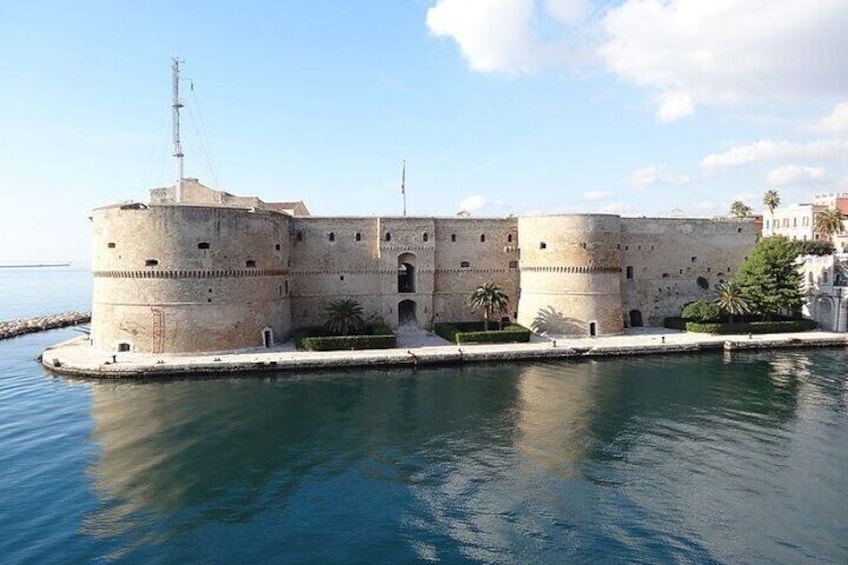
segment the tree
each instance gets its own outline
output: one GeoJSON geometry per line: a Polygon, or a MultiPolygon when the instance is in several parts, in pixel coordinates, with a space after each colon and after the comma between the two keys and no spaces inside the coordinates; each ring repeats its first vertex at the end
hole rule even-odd
{"type": "Polygon", "coordinates": [[[340,299],[332,302],[327,306],[326,310],[328,318],[324,325],[327,330],[335,335],[350,335],[364,328],[363,309],[361,305],[356,301],[352,299],[340,299]]]}
{"type": "Polygon", "coordinates": [[[741,316],[751,312],[751,305],[747,297],[743,294],[738,286],[732,281],[717,284],[714,289],[717,294],[715,303],[721,310],[729,315],[730,321],[732,324],[735,316],[741,316]]]}
{"type": "Polygon", "coordinates": [[[489,321],[494,313],[503,313],[508,310],[509,302],[509,298],[494,282],[490,281],[478,287],[466,297],[466,304],[473,310],[484,309],[484,330],[488,332],[489,321]]]}
{"type": "Polygon", "coordinates": [[[799,311],[804,301],[804,295],[801,289],[802,276],[795,262],[798,252],[797,245],[784,236],[776,235],[760,239],[745,262],[741,266],[734,281],[740,293],[748,299],[752,312],[760,314],[765,318],[776,316],[783,310],[795,313],[799,311]]]}
{"type": "Polygon", "coordinates": [[[814,255],[819,256],[832,255],[835,251],[835,247],[830,241],[816,240],[806,240],[802,241],[795,241],[799,251],[798,252],[799,255],[814,255]]]}
{"type": "Polygon", "coordinates": [[[743,218],[748,216],[752,213],[752,208],[743,202],[738,200],[732,203],[730,209],[730,214],[734,217],[739,218],[743,218]]]}
{"type": "Polygon", "coordinates": [[[770,189],[765,192],[763,199],[763,203],[769,211],[772,217],[775,209],[779,207],[781,202],[779,194],[776,190],[770,189]]]}
{"type": "Polygon", "coordinates": [[[844,232],[844,220],[845,218],[839,210],[833,209],[829,209],[816,214],[815,227],[818,232],[829,240],[835,235],[844,232]]]}
{"type": "Polygon", "coordinates": [[[720,314],[720,310],[719,306],[711,302],[704,300],[697,300],[686,305],[682,311],[681,316],[685,321],[702,322],[711,322],[718,321],[720,314]]]}

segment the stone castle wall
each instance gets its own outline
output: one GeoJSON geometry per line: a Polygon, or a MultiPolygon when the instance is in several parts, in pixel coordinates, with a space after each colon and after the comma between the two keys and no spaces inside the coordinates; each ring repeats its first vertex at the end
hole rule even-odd
{"type": "Polygon", "coordinates": [[[257,347],[288,338],[292,328],[322,324],[328,303],[339,298],[357,299],[369,321],[381,320],[394,328],[407,323],[430,329],[435,322],[481,319],[482,313],[469,311],[464,298],[480,284],[494,280],[511,299],[508,316],[540,332],[577,335],[611,335],[628,326],[659,326],[665,316],[677,315],[684,304],[706,295],[718,280],[729,279],[755,242],[754,222],[680,219],[621,218],[614,215],[565,215],[521,218],[295,217],[266,210],[215,206],[137,204],[102,208],[94,211],[92,339],[95,347],[109,351],[124,349],[155,353],[182,353],[220,351],[257,347]]]}
{"type": "Polygon", "coordinates": [[[640,318],[644,326],[661,326],[665,317],[679,315],[684,305],[698,299],[712,299],[714,284],[731,279],[756,242],[757,236],[755,224],[751,221],[735,220],[641,218],[622,218],[621,223],[622,306],[625,326],[634,326],[640,318]]]}

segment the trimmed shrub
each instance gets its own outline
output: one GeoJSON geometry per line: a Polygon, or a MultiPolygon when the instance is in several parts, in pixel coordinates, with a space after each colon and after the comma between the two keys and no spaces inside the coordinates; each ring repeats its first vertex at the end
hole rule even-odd
{"type": "Polygon", "coordinates": [[[503,329],[493,328],[490,323],[490,331],[483,331],[483,322],[458,322],[454,323],[439,323],[434,326],[435,333],[448,341],[459,344],[510,343],[529,342],[531,331],[525,327],[512,323],[504,324],[503,329]]]}
{"type": "Polygon", "coordinates": [[[816,321],[811,320],[803,319],[799,320],[773,321],[761,321],[737,323],[709,323],[687,322],[685,330],[691,332],[717,334],[721,335],[734,334],[746,334],[744,333],[759,334],[810,331],[817,327],[816,321]]]}
{"type": "Polygon", "coordinates": [[[373,349],[383,349],[396,347],[396,335],[364,335],[342,336],[312,337],[307,337],[302,340],[303,348],[310,351],[356,350],[373,349]]]}
{"type": "Polygon", "coordinates": [[[712,302],[704,300],[698,300],[688,304],[683,309],[681,316],[685,321],[704,322],[718,321],[721,314],[721,310],[719,306],[712,302]]]}
{"type": "Polygon", "coordinates": [[[396,337],[389,327],[383,323],[365,327],[364,334],[345,336],[334,336],[323,326],[299,328],[293,331],[292,337],[297,349],[315,351],[348,350],[392,348],[396,346],[396,337]]]}
{"type": "Polygon", "coordinates": [[[666,328],[679,330],[684,331],[686,330],[686,321],[681,317],[665,317],[662,325],[666,328]]]}

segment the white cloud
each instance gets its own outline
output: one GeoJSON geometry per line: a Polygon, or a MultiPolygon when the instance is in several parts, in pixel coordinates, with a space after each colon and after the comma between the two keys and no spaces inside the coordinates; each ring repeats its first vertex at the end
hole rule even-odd
{"type": "Polygon", "coordinates": [[[426,12],[426,26],[433,36],[451,38],[457,43],[464,58],[472,70],[483,72],[499,72],[509,74],[529,73],[546,66],[563,66],[585,56],[585,51],[592,47],[585,32],[589,26],[580,26],[591,14],[591,0],[545,0],[541,2],[534,0],[438,0],[426,12]]]}
{"type": "Polygon", "coordinates": [[[696,210],[703,211],[709,211],[718,209],[719,205],[712,201],[706,200],[703,200],[695,202],[694,207],[696,210]]]}
{"type": "Polygon", "coordinates": [[[848,132],[848,102],[843,102],[835,107],[831,114],[821,119],[816,125],[816,129],[820,131],[834,133],[843,133],[848,132]]]}
{"type": "Polygon", "coordinates": [[[628,203],[620,201],[618,202],[613,202],[600,207],[598,210],[599,213],[616,214],[624,216],[634,216],[643,215],[636,207],[628,203]]]}
{"type": "Polygon", "coordinates": [[[744,192],[738,193],[733,197],[733,200],[738,200],[747,203],[755,202],[759,198],[758,194],[750,192],[744,192]]]}
{"type": "Polygon", "coordinates": [[[735,147],[722,153],[708,155],[701,160],[700,166],[705,169],[713,169],[734,167],[756,162],[780,159],[820,159],[825,160],[843,158],[848,150],[848,142],[837,140],[817,140],[804,143],[785,141],[760,140],[754,143],[735,147]]]}
{"type": "Polygon", "coordinates": [[[484,208],[487,204],[487,200],[483,195],[475,194],[463,199],[459,204],[459,209],[462,211],[473,212],[484,208]]]}
{"type": "Polygon", "coordinates": [[[601,25],[605,38],[599,52],[611,69],[626,81],[654,92],[659,120],[668,121],[691,114],[696,105],[722,105],[773,98],[794,99],[843,95],[848,87],[848,58],[842,56],[848,46],[848,36],[843,32],[848,23],[848,3],[843,0],[817,0],[814,5],[794,0],[627,0],[606,12],[601,25]]]}
{"type": "Polygon", "coordinates": [[[779,187],[815,184],[821,184],[828,181],[825,169],[822,167],[812,167],[793,165],[787,165],[770,170],[767,176],[768,185],[775,188],[779,187]]]}
{"type": "Polygon", "coordinates": [[[533,46],[531,38],[531,24],[535,13],[534,0],[440,0],[426,11],[426,24],[430,32],[437,36],[451,37],[456,41],[471,69],[486,72],[499,71],[512,73],[530,71],[533,66],[533,46]]]}
{"type": "Polygon", "coordinates": [[[591,191],[587,191],[583,193],[583,198],[586,200],[600,200],[608,198],[612,196],[614,192],[610,191],[595,190],[591,191]]]}
{"type": "Polygon", "coordinates": [[[664,185],[677,185],[689,183],[690,179],[687,175],[677,175],[668,171],[668,167],[664,164],[659,165],[651,165],[634,171],[627,176],[625,180],[628,184],[637,188],[646,188],[651,186],[664,185]]]}
{"type": "Polygon", "coordinates": [[[591,6],[589,0],[545,0],[544,4],[545,10],[550,17],[563,25],[572,26],[582,23],[589,15],[591,6]]]}

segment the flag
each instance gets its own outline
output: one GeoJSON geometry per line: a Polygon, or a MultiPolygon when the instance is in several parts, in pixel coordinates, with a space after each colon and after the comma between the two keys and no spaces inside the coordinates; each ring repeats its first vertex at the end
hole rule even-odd
{"type": "Polygon", "coordinates": [[[405,159],[403,162],[401,185],[401,193],[405,195],[405,159]]]}

